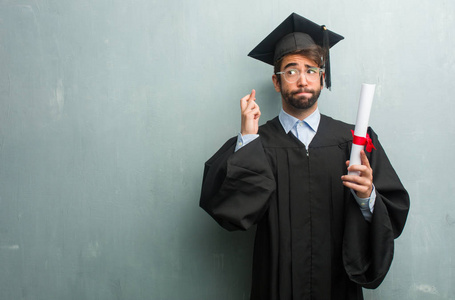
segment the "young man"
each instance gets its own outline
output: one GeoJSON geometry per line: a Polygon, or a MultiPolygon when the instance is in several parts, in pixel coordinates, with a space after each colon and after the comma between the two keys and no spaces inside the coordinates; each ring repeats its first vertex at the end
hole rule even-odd
{"type": "Polygon", "coordinates": [[[279,116],[259,127],[260,110],[255,100],[255,91],[241,99],[241,113],[242,123],[240,135],[229,140],[205,165],[200,205],[222,226],[229,230],[246,230],[257,223],[254,255],[251,299],[264,300],[341,299],[363,299],[361,287],[376,288],[382,282],[391,264],[394,250],[394,241],[402,232],[408,212],[409,198],[372,129],[368,132],[376,149],[367,154],[361,153],[362,164],[347,167],[352,143],[352,126],[320,114],[316,103],[323,86],[323,79],[330,85],[330,75],[322,67],[328,68],[328,48],[344,38],[296,14],[292,14],[251,52],[251,56],[275,66],[275,73],[272,78],[276,91],[281,93],[282,109],[279,116]],[[346,175],[347,170],[360,172],[360,176],[346,175]]]}

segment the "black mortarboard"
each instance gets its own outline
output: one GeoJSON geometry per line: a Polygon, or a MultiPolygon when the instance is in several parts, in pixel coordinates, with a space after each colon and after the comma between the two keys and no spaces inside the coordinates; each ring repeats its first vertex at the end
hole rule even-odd
{"type": "Polygon", "coordinates": [[[324,62],[326,73],[326,85],[329,89],[331,85],[330,70],[329,48],[330,48],[344,38],[344,37],[329,30],[323,25],[319,25],[295,13],[293,13],[286,19],[272,32],[247,55],[269,64],[274,65],[275,62],[287,54],[298,50],[302,50],[314,44],[320,45],[325,50],[326,54],[324,62]]]}

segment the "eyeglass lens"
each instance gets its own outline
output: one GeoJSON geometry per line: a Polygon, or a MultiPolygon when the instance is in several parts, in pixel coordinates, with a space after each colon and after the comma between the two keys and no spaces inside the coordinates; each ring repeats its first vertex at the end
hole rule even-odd
{"type": "MultiPolygon", "coordinates": [[[[297,82],[301,75],[301,71],[297,69],[287,69],[283,72],[286,80],[290,83],[297,82]]],[[[310,68],[303,70],[305,77],[307,81],[313,82],[319,79],[321,73],[319,68],[310,68]]]]}

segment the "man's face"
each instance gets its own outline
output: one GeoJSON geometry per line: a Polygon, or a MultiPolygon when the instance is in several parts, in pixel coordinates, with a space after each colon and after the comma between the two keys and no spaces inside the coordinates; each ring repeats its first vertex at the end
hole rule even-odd
{"type": "Polygon", "coordinates": [[[295,83],[290,83],[285,80],[284,75],[281,75],[281,82],[278,82],[277,75],[273,76],[274,85],[277,92],[281,93],[284,108],[290,110],[307,110],[313,107],[317,101],[322,89],[321,81],[320,79],[310,83],[304,76],[305,70],[311,67],[318,67],[316,63],[309,59],[299,54],[291,54],[284,57],[282,63],[280,72],[289,68],[298,69],[300,72],[300,77],[295,83]]]}

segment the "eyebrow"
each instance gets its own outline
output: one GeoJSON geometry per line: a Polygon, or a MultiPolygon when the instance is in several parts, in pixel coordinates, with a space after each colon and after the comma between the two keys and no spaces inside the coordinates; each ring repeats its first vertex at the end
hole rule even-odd
{"type": "MultiPolygon", "coordinates": [[[[283,68],[286,69],[289,67],[298,66],[298,63],[290,63],[288,64],[283,68]]],[[[317,69],[317,66],[313,66],[306,64],[303,66],[308,69],[309,68],[314,68],[316,67],[317,69]]]]}

